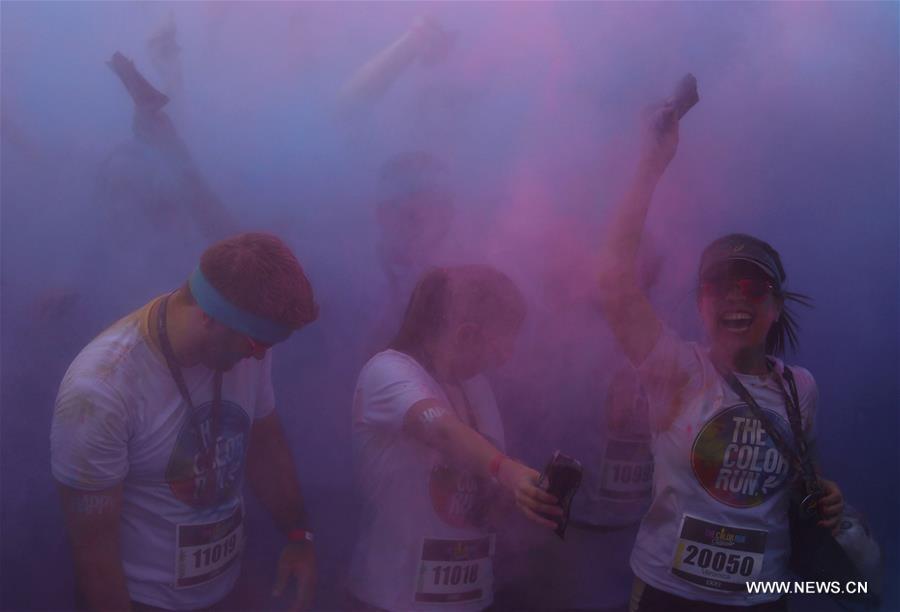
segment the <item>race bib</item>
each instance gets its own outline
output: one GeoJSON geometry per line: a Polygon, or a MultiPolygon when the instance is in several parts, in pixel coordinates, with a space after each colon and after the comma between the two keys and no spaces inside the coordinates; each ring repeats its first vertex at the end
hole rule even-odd
{"type": "Polygon", "coordinates": [[[479,601],[489,596],[493,590],[492,558],[494,551],[494,535],[470,540],[450,540],[426,538],[423,543],[414,596],[415,602],[438,604],[451,603],[455,604],[479,601]]]}
{"type": "Polygon", "coordinates": [[[610,438],[607,444],[600,477],[599,497],[612,501],[638,501],[647,499],[651,496],[654,464],[648,440],[629,440],[610,438]]]}
{"type": "Polygon", "coordinates": [[[688,515],[684,515],[671,571],[675,575],[687,581],[706,588],[724,591],[745,591],[747,581],[756,580],[762,569],[767,535],[766,531],[740,528],[712,523],[688,515]]]}
{"type": "Polygon", "coordinates": [[[175,587],[180,588],[192,587],[211,581],[229,568],[240,556],[243,546],[243,508],[239,505],[231,516],[222,520],[210,523],[186,524],[178,525],[176,531],[176,544],[175,587]]]}

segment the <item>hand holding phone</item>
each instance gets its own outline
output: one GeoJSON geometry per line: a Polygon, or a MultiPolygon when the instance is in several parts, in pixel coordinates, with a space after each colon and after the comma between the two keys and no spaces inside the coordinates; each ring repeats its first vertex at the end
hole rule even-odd
{"type": "Polygon", "coordinates": [[[546,517],[557,522],[556,534],[563,539],[568,524],[571,502],[581,483],[583,470],[581,463],[573,458],[567,456],[556,450],[547,465],[539,480],[539,486],[559,500],[559,504],[563,510],[563,515],[556,517],[546,517]]]}

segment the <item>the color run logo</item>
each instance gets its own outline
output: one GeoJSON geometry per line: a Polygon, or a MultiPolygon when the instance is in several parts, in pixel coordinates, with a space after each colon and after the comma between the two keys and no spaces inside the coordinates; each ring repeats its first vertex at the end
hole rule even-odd
{"type": "Polygon", "coordinates": [[[444,464],[436,464],[433,468],[430,476],[429,491],[433,507],[438,516],[447,524],[457,527],[470,527],[480,525],[484,519],[485,503],[485,485],[483,480],[464,470],[460,470],[452,466],[444,464]]]}
{"type": "MultiPolygon", "coordinates": [[[[697,435],[692,449],[691,462],[695,476],[710,495],[721,502],[734,507],[754,507],[784,487],[788,476],[788,465],[765,430],[763,424],[744,403],[722,411],[707,423],[697,435]]],[[[792,440],[788,425],[783,417],[767,409],[766,414],[785,440],[792,440]]]]}
{"type": "Polygon", "coordinates": [[[704,531],[704,536],[709,539],[710,543],[715,546],[726,547],[731,547],[737,544],[742,545],[746,543],[747,538],[743,535],[734,532],[728,531],[724,526],[716,530],[708,529],[704,531]]]}
{"type": "Polygon", "coordinates": [[[214,505],[235,497],[239,493],[250,425],[247,415],[240,406],[228,401],[222,401],[218,429],[211,456],[207,458],[203,455],[199,436],[203,436],[208,445],[212,434],[210,417],[211,401],[198,407],[200,432],[196,431],[192,423],[187,419],[183,425],[169,460],[166,472],[166,479],[174,496],[186,504],[196,507],[204,507],[214,505]],[[212,495],[207,498],[204,494],[210,487],[212,495]]]}

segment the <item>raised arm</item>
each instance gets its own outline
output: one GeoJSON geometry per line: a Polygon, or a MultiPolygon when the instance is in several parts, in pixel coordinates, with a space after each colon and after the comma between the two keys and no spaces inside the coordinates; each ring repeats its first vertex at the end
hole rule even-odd
{"type": "Polygon", "coordinates": [[[641,365],[659,338],[662,330],[662,323],[654,310],[640,281],[637,269],[637,255],[654,191],[666,168],[675,155],[678,143],[678,107],[670,101],[652,110],[645,119],[640,158],[628,189],[614,210],[602,240],[600,252],[599,291],[600,305],[625,354],[634,365],[641,365]]]}
{"type": "MultiPolygon", "coordinates": [[[[179,136],[174,125],[163,109],[170,99],[151,85],[136,68],[133,62],[117,51],[107,63],[120,79],[133,99],[135,106],[133,130],[138,139],[164,153],[170,165],[181,175],[181,196],[187,207],[187,211],[208,240],[214,242],[236,232],[237,224],[234,218],[209,186],[197,167],[187,147],[179,136]]],[[[154,197],[152,193],[139,195],[145,197],[154,197]]]]}
{"type": "Polygon", "coordinates": [[[120,555],[119,542],[119,519],[122,497],[122,484],[100,491],[86,491],[59,484],[63,512],[72,548],[76,578],[81,592],[89,609],[101,611],[121,611],[130,609],[130,601],[120,555]]]}
{"type": "Polygon", "coordinates": [[[350,111],[361,104],[374,101],[381,97],[409,66],[419,59],[426,64],[433,64],[442,60],[453,45],[456,36],[444,30],[432,20],[419,16],[410,29],[364,64],[348,81],[343,87],[340,94],[340,106],[342,111],[350,111]]]}
{"type": "Polygon", "coordinates": [[[154,87],[135,67],[133,62],[117,51],[107,63],[110,68],[120,79],[134,102],[136,112],[143,112],[154,113],[159,111],[169,102],[169,98],[154,87]]]}
{"type": "Polygon", "coordinates": [[[538,472],[506,456],[481,435],[465,424],[452,411],[444,409],[437,400],[427,399],[418,402],[411,407],[404,417],[404,431],[427,446],[437,449],[460,465],[485,478],[495,477],[502,487],[511,494],[522,513],[535,522],[555,530],[558,524],[539,515],[560,516],[562,511],[555,498],[538,487],[538,472]]]}

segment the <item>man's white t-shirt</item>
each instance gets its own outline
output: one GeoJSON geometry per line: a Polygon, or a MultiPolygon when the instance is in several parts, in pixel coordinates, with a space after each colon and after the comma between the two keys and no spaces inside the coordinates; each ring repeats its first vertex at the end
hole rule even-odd
{"type": "MultiPolygon", "coordinates": [[[[704,348],[683,341],[667,329],[638,371],[649,399],[654,461],[653,502],[642,522],[630,562],[634,573],[649,585],[684,598],[730,605],[751,605],[778,599],[779,594],[747,594],[746,581],[784,579],[790,548],[788,520],[789,490],[793,473],[760,422],[717,372],[704,348]]],[[[794,441],[779,383],[785,365],[773,357],[777,376],[736,375],[792,448],[794,441]]],[[[813,376],[803,368],[791,366],[799,394],[801,418],[808,442],[812,444],[817,392],[813,376]]]]}
{"type": "Polygon", "coordinates": [[[493,602],[493,537],[482,523],[488,496],[486,481],[448,463],[439,453],[403,432],[405,413],[420,400],[434,399],[447,410],[455,410],[462,421],[467,422],[499,449],[504,449],[503,427],[490,386],[480,375],[461,384],[470,409],[452,406],[441,387],[415,359],[403,353],[389,349],[374,356],[360,371],[354,399],[352,432],[356,468],[362,500],[361,528],[351,567],[349,588],[359,600],[389,610],[481,610],[493,602]]]}
{"type": "Polygon", "coordinates": [[[64,376],[57,398],[51,429],[51,463],[53,476],[65,486],[95,492],[123,483],[123,502],[120,519],[121,557],[131,600],[169,609],[201,608],[217,602],[231,590],[240,570],[240,558],[244,543],[242,489],[244,466],[252,422],[274,412],[270,355],[263,360],[244,359],[223,375],[222,398],[211,470],[204,468],[197,424],[202,435],[209,435],[214,372],[202,366],[181,369],[197,414],[184,402],[163,357],[149,335],[157,323],[148,318],[157,299],[108,328],[82,350],[64,376]],[[207,478],[215,480],[213,500],[200,498],[207,478]]]}

